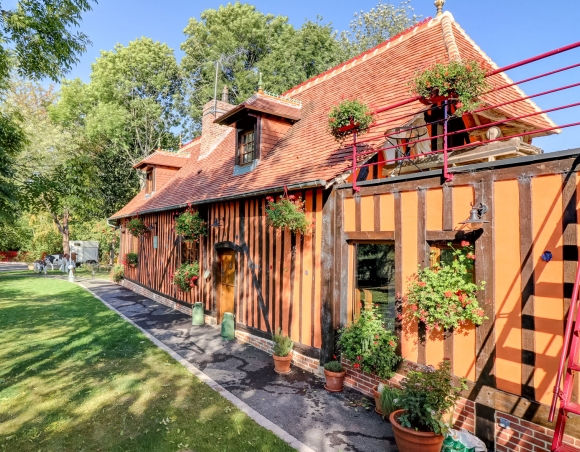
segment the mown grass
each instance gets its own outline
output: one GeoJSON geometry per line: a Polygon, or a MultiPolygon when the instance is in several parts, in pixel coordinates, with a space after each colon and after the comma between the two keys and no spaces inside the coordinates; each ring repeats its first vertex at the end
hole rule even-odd
{"type": "Polygon", "coordinates": [[[0,451],[196,451],[289,451],[293,449],[269,431],[261,427],[147,340],[139,330],[124,321],[80,287],[64,281],[13,274],[0,274],[0,451]]]}

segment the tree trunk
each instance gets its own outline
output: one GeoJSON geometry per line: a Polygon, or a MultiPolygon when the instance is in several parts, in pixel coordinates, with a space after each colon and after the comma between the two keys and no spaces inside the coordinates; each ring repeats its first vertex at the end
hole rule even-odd
{"type": "Polygon", "coordinates": [[[62,237],[63,251],[64,254],[70,255],[69,232],[69,215],[68,210],[65,210],[64,214],[63,215],[61,233],[62,237]]]}

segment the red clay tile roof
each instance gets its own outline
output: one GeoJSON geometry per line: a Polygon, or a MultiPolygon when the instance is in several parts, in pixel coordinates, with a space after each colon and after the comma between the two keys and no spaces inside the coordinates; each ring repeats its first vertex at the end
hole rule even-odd
{"type": "Polygon", "coordinates": [[[149,165],[155,165],[179,168],[183,167],[190,156],[189,152],[184,152],[182,147],[178,152],[172,152],[157,150],[133,166],[136,169],[149,165]]]}
{"type": "MultiPolygon", "coordinates": [[[[403,33],[349,61],[303,83],[284,94],[302,102],[301,117],[252,172],[234,176],[235,152],[234,130],[227,134],[208,157],[199,160],[193,152],[186,164],[156,195],[143,202],[132,202],[112,217],[117,218],[140,212],[164,210],[186,205],[241,197],[309,184],[323,185],[347,171],[351,165],[347,157],[327,131],[327,116],[330,109],[344,98],[356,98],[366,103],[373,109],[399,102],[410,97],[408,83],[416,72],[436,62],[448,61],[450,57],[443,34],[441,19],[424,21],[403,33]]],[[[486,57],[455,24],[452,29],[462,58],[486,61],[486,57]]],[[[376,120],[384,121],[422,110],[426,107],[418,101],[381,114],[376,120]]],[[[485,98],[489,102],[521,98],[522,94],[517,88],[510,88],[485,98]]],[[[536,108],[530,100],[502,110],[511,116],[536,108]]],[[[552,123],[543,116],[528,120],[536,127],[549,127],[552,123]]],[[[393,122],[374,133],[378,136],[386,130],[406,123],[405,119],[393,122]]],[[[492,83],[504,83],[499,75],[499,82],[492,78],[492,83]]]]}
{"type": "Polygon", "coordinates": [[[235,117],[237,113],[243,110],[248,110],[271,114],[280,117],[296,121],[301,119],[301,111],[300,104],[289,101],[282,98],[272,96],[267,94],[256,93],[242,103],[216,119],[214,122],[219,124],[228,125],[235,122],[235,117]]]}

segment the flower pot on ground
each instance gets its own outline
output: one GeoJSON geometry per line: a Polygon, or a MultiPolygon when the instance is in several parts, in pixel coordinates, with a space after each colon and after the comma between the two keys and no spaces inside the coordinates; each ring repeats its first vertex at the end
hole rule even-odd
{"type": "Polygon", "coordinates": [[[326,382],[325,389],[330,392],[341,392],[343,389],[344,380],[346,373],[345,369],[342,366],[339,361],[330,361],[324,365],[324,371],[326,382]]]}
{"type": "Polygon", "coordinates": [[[116,265],[112,268],[111,273],[111,278],[113,282],[118,283],[123,279],[124,275],[124,267],[120,265],[116,265]]]}
{"type": "Polygon", "coordinates": [[[34,265],[32,264],[27,264],[28,270],[34,270],[34,265]]]}
{"type": "Polygon", "coordinates": [[[400,452],[440,452],[445,435],[451,426],[451,422],[446,422],[445,414],[452,410],[460,396],[462,390],[468,389],[464,379],[459,381],[459,386],[455,386],[451,372],[451,365],[449,360],[444,360],[437,370],[430,366],[421,370],[411,370],[401,384],[401,392],[396,402],[401,408],[390,415],[397,446],[400,452]]]}
{"type": "Polygon", "coordinates": [[[274,344],[273,351],[273,355],[275,370],[278,374],[288,374],[291,372],[290,368],[291,364],[293,343],[289,337],[282,334],[281,327],[277,333],[273,333],[272,337],[274,344]]]}
{"type": "Polygon", "coordinates": [[[404,413],[404,410],[396,410],[388,417],[392,426],[396,442],[399,452],[440,452],[444,440],[444,436],[440,434],[436,434],[432,432],[423,432],[403,427],[398,422],[398,417],[404,413]]]}
{"type": "Polygon", "coordinates": [[[385,386],[380,394],[379,402],[381,409],[382,414],[385,419],[388,420],[391,414],[395,411],[400,409],[399,399],[402,391],[398,388],[394,388],[389,386],[385,386]]]}

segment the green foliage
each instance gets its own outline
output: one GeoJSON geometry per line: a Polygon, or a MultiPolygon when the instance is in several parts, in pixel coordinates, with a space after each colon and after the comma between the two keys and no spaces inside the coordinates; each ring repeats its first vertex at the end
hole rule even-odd
{"type": "Polygon", "coordinates": [[[182,292],[190,292],[191,288],[195,285],[198,279],[199,273],[199,266],[198,262],[194,262],[190,263],[185,263],[180,266],[176,271],[174,275],[170,275],[174,285],[178,287],[182,292]]]}
{"type": "Polygon", "coordinates": [[[396,354],[397,337],[394,333],[384,328],[381,314],[373,306],[366,306],[355,320],[340,331],[340,336],[338,340],[338,346],[343,356],[353,363],[354,368],[377,375],[381,379],[391,378],[397,365],[401,359],[396,354]]]}
{"type": "Polygon", "coordinates": [[[331,361],[325,364],[324,365],[324,369],[330,372],[340,373],[344,371],[343,367],[339,361],[331,361]]]}
{"type": "Polygon", "coordinates": [[[451,61],[446,64],[438,63],[423,71],[416,73],[414,80],[410,82],[411,90],[413,94],[421,96],[426,99],[439,96],[450,97],[458,102],[457,107],[456,116],[460,116],[467,112],[475,111],[480,105],[479,97],[490,88],[485,78],[486,71],[477,61],[451,61]]]}
{"type": "Polygon", "coordinates": [[[176,234],[181,236],[186,240],[198,241],[201,236],[205,236],[207,232],[206,222],[201,217],[198,211],[194,211],[190,206],[184,212],[178,215],[175,219],[175,225],[174,227],[176,234]]]}
{"type": "Polygon", "coordinates": [[[259,425],[145,337],[143,333],[110,310],[83,288],[55,278],[38,278],[27,272],[0,274],[0,343],[3,347],[0,365],[0,416],[2,424],[2,451],[78,451],[85,450],[158,452],[227,450],[231,452],[253,451],[290,452],[293,448],[273,433],[259,425]],[[20,413],[8,422],[11,426],[7,432],[8,413],[20,413]]]}
{"type": "Polygon", "coordinates": [[[139,258],[138,257],[138,253],[134,252],[130,252],[125,254],[124,258],[122,260],[122,264],[130,266],[135,267],[138,265],[139,258]]]}
{"type": "Polygon", "coordinates": [[[216,60],[220,62],[218,93],[227,85],[233,102],[237,105],[255,93],[258,83],[258,72],[262,72],[265,89],[272,92],[281,93],[304,80],[320,73],[340,62],[340,49],[331,25],[308,21],[296,30],[288,21],[287,17],[261,13],[252,5],[236,2],[214,9],[208,9],[202,12],[199,20],[192,17],[184,31],[187,38],[181,47],[185,54],[181,64],[188,84],[187,92],[189,112],[194,123],[193,128],[199,132],[203,105],[213,98],[216,60]]]}
{"type": "Polygon", "coordinates": [[[365,51],[404,31],[417,23],[420,16],[415,15],[410,0],[403,0],[398,7],[389,3],[385,4],[380,0],[376,7],[372,8],[367,12],[362,11],[354,14],[354,19],[350,22],[348,31],[342,32],[339,39],[345,60],[352,58],[365,51]]]}
{"type": "Polygon", "coordinates": [[[352,134],[354,130],[342,131],[339,129],[352,123],[357,126],[356,131],[358,135],[362,135],[368,131],[369,127],[374,121],[374,117],[371,111],[367,105],[358,100],[354,99],[352,100],[344,100],[338,105],[332,108],[328,116],[328,129],[330,133],[337,141],[342,142],[348,136],[352,134]]]}
{"type": "Polygon", "coordinates": [[[443,360],[436,371],[431,365],[425,370],[411,370],[402,382],[400,396],[393,401],[405,411],[396,419],[402,426],[415,430],[445,435],[451,426],[443,420],[445,415],[456,403],[460,397],[461,391],[467,389],[465,379],[461,379],[458,386],[454,386],[451,370],[451,364],[449,360],[443,360]]]}
{"type": "Polygon", "coordinates": [[[83,13],[91,10],[92,0],[19,0],[13,9],[5,10],[0,8],[0,83],[9,77],[10,68],[14,65],[21,76],[37,79],[48,77],[55,81],[59,81],[66,72],[70,71],[90,42],[87,36],[81,32],[75,32],[71,29],[78,27],[83,13]]]}
{"type": "Polygon", "coordinates": [[[143,221],[143,220],[138,217],[134,217],[127,221],[125,226],[128,232],[133,236],[138,237],[146,233],[148,229],[147,225],[143,221]]]}
{"type": "Polygon", "coordinates": [[[392,387],[385,386],[380,396],[380,401],[381,411],[384,417],[388,418],[392,412],[401,409],[400,402],[401,389],[392,387]]]}
{"type": "Polygon", "coordinates": [[[0,110],[0,215],[0,220],[6,220],[13,219],[13,214],[17,198],[17,187],[13,179],[16,172],[16,167],[17,157],[22,151],[27,142],[26,136],[20,124],[20,117],[18,113],[12,112],[3,112],[0,110]]]}
{"type": "Polygon", "coordinates": [[[278,332],[272,334],[272,339],[274,343],[273,352],[274,355],[280,357],[284,357],[288,356],[291,352],[293,348],[293,343],[291,339],[283,334],[281,328],[279,328],[278,332]]]}
{"type": "Polygon", "coordinates": [[[477,302],[476,296],[477,292],[483,290],[485,284],[484,280],[478,285],[472,281],[475,257],[473,246],[468,241],[463,241],[460,248],[456,249],[449,244],[452,250],[452,258],[450,263],[437,263],[431,268],[419,268],[418,274],[411,278],[408,285],[407,293],[404,299],[408,307],[406,311],[411,318],[425,323],[428,329],[440,330],[445,329],[457,328],[470,322],[478,326],[487,318],[477,302]]]}
{"type": "Polygon", "coordinates": [[[120,265],[116,265],[112,268],[111,273],[111,279],[116,283],[118,283],[123,279],[124,275],[124,266],[120,265]]]}
{"type": "Polygon", "coordinates": [[[267,196],[266,215],[267,223],[275,228],[287,228],[294,233],[299,233],[303,235],[310,235],[312,224],[306,216],[305,209],[305,203],[302,198],[291,195],[287,197],[281,195],[276,202],[273,197],[267,196]]]}

